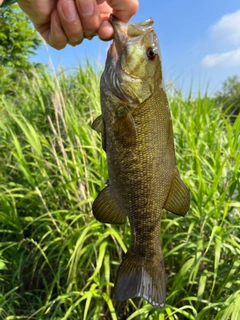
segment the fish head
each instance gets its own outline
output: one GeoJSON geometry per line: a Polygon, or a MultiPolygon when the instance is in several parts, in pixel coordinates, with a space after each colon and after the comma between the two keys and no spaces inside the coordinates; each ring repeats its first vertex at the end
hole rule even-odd
{"type": "Polygon", "coordinates": [[[153,18],[136,24],[128,24],[121,22],[113,15],[111,15],[110,20],[114,30],[114,40],[109,49],[105,69],[103,76],[103,80],[112,94],[131,105],[135,105],[143,102],[153,94],[156,88],[162,85],[162,79],[161,60],[158,41],[156,34],[153,28],[153,18]]]}

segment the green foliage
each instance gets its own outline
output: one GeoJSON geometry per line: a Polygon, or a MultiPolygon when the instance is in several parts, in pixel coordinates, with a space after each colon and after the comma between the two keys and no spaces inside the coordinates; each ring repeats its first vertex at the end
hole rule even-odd
{"type": "Polygon", "coordinates": [[[240,112],[240,80],[237,74],[235,76],[227,78],[222,84],[222,89],[216,94],[215,103],[223,107],[223,109],[231,115],[231,120],[234,121],[236,117],[240,112]]]}
{"type": "Polygon", "coordinates": [[[237,320],[240,306],[240,259],[240,212],[240,177],[239,172],[240,150],[240,115],[231,126],[227,114],[221,111],[209,97],[184,100],[179,92],[170,98],[176,146],[178,165],[192,196],[190,211],[185,219],[164,211],[161,224],[162,233],[161,237],[167,275],[167,306],[163,309],[155,309],[143,300],[138,298],[124,302],[115,302],[111,300],[113,284],[120,261],[130,242],[130,229],[128,224],[122,227],[100,224],[92,216],[91,205],[98,192],[103,188],[107,177],[105,157],[99,135],[91,129],[90,125],[95,117],[99,115],[99,78],[88,64],[85,69],[79,68],[75,74],[65,74],[63,70],[54,78],[45,70],[29,79],[26,87],[16,96],[2,96],[0,102],[0,260],[0,315],[5,319],[42,319],[46,320],[137,319],[163,320],[206,319],[237,320]]]}
{"type": "MultiPolygon", "coordinates": [[[[29,60],[30,55],[35,54],[36,50],[41,44],[40,38],[35,30],[31,26],[29,18],[21,11],[19,10],[17,5],[5,8],[0,8],[0,72],[1,76],[0,81],[0,93],[13,90],[13,83],[20,82],[24,74],[29,76],[33,65],[29,60]]],[[[41,66],[38,63],[37,66],[41,66]]]]}

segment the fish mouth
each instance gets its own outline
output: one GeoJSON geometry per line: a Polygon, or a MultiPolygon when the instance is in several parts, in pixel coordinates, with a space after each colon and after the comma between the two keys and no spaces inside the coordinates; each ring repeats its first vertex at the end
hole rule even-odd
{"type": "Polygon", "coordinates": [[[144,36],[145,34],[153,31],[153,26],[154,22],[152,18],[150,18],[145,21],[134,24],[130,23],[130,24],[125,23],[120,21],[115,15],[111,14],[109,20],[114,30],[114,40],[110,48],[109,53],[111,57],[117,59],[121,54],[123,52],[126,45],[128,41],[134,42],[139,40],[139,38],[144,36]]]}
{"type": "Polygon", "coordinates": [[[111,14],[109,20],[114,30],[114,40],[110,48],[109,53],[112,58],[118,59],[118,58],[121,54],[123,51],[128,39],[127,31],[128,27],[126,23],[119,21],[115,15],[111,14]]]}
{"type": "MultiPolygon", "coordinates": [[[[141,86],[144,81],[144,74],[143,66],[141,66],[141,59],[147,59],[146,51],[150,47],[155,53],[157,46],[157,38],[153,28],[154,21],[150,18],[143,22],[134,24],[130,23],[129,24],[119,21],[117,17],[111,14],[109,20],[114,30],[114,38],[108,52],[104,73],[101,80],[113,95],[125,103],[132,107],[136,106],[136,102],[143,101],[140,97],[133,92],[133,82],[136,83],[136,87],[141,86]],[[127,83],[131,83],[130,89],[127,88],[127,83]],[[137,71],[142,69],[142,74],[137,71]],[[135,55],[136,59],[132,56],[135,55]],[[140,59],[138,63],[138,58],[140,59]]],[[[147,84],[147,92],[149,91],[151,86],[147,84]]],[[[150,81],[148,78],[145,82],[150,81]]]]}

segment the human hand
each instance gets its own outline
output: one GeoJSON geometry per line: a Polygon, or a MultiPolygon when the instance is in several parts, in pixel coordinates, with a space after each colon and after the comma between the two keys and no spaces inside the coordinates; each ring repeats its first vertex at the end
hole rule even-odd
{"type": "Polygon", "coordinates": [[[110,40],[113,36],[114,31],[108,20],[111,13],[117,16],[118,19],[124,22],[128,22],[133,15],[137,12],[138,6],[138,0],[55,0],[19,0],[18,3],[21,9],[29,16],[35,27],[49,45],[57,49],[62,49],[68,44],[75,46],[83,41],[84,37],[90,39],[97,34],[101,40],[110,40]]]}

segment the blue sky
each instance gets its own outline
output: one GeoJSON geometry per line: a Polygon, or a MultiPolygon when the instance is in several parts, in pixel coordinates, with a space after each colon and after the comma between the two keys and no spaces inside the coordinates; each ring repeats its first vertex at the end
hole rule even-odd
{"type": "MultiPolygon", "coordinates": [[[[240,74],[240,0],[203,0],[199,1],[189,0],[140,0],[140,5],[138,13],[131,21],[136,22],[142,21],[153,16],[155,23],[155,29],[158,35],[160,43],[165,81],[169,81],[174,83],[176,87],[180,88],[186,93],[188,92],[191,84],[195,93],[200,89],[203,94],[207,88],[209,94],[215,94],[213,93],[221,88],[221,82],[228,77],[236,74],[240,74]]],[[[34,60],[48,63],[50,57],[56,71],[60,63],[67,69],[73,68],[80,62],[84,62],[86,57],[95,62],[99,62],[104,64],[107,49],[110,43],[101,42],[95,37],[92,41],[86,40],[79,46],[73,48],[69,46],[60,51],[50,48],[49,46],[41,48],[34,60]]]]}

